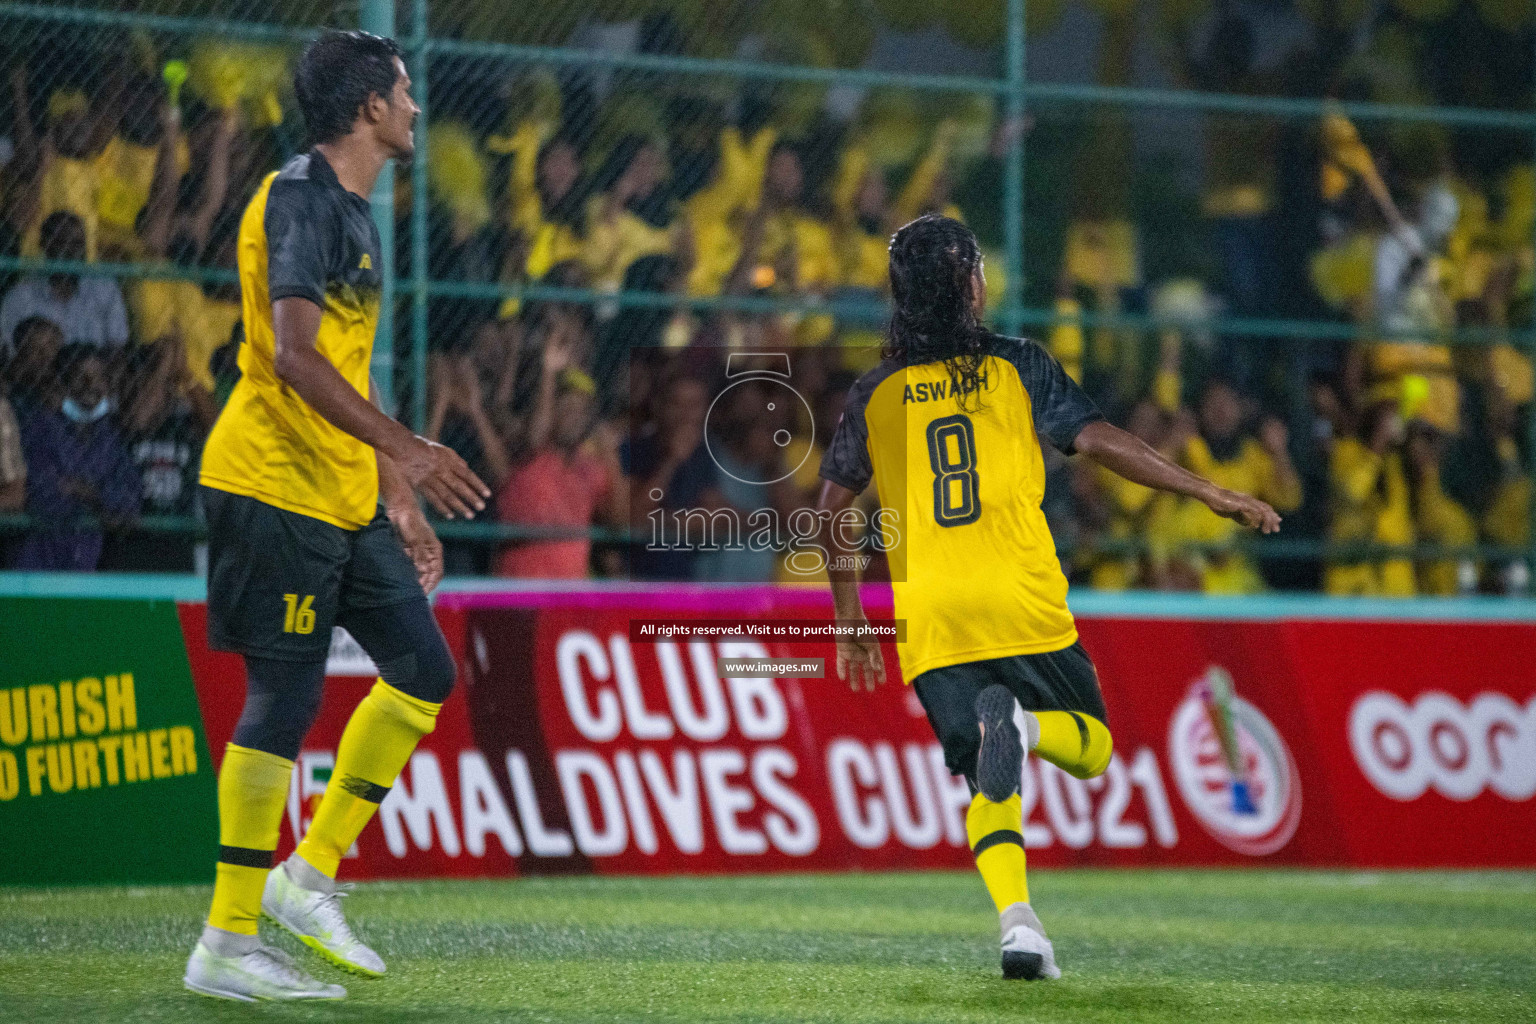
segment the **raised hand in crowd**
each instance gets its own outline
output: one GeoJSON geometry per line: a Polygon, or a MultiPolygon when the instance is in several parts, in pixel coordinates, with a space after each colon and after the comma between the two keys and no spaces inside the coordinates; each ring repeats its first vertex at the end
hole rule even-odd
{"type": "Polygon", "coordinates": [[[456,382],[457,408],[474,429],[483,457],[485,470],[493,489],[501,487],[511,473],[511,465],[506,445],[489,412],[479,369],[471,356],[467,355],[454,360],[451,366],[453,371],[452,378],[456,382]]]}
{"type": "Polygon", "coordinates": [[[448,356],[436,353],[430,359],[428,369],[429,393],[429,413],[423,436],[434,442],[440,441],[448,414],[456,408],[458,403],[456,392],[456,374],[448,356]]]}
{"type": "Polygon", "coordinates": [[[27,67],[23,64],[12,68],[9,78],[12,106],[12,139],[16,152],[11,166],[6,169],[8,194],[5,198],[7,218],[15,232],[23,235],[36,219],[41,199],[39,188],[44,167],[44,141],[38,135],[31,114],[27,67]]]}
{"type": "Polygon", "coordinates": [[[548,334],[541,358],[541,373],[533,409],[530,414],[524,454],[532,455],[547,446],[554,433],[555,419],[555,398],[561,374],[575,364],[575,344],[578,340],[570,329],[558,325],[548,334]]]}

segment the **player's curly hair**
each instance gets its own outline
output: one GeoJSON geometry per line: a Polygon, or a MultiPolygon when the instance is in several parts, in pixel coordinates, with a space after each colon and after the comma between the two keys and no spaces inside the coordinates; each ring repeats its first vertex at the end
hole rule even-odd
{"type": "Polygon", "coordinates": [[[890,245],[890,275],[895,308],[890,321],[884,355],[910,366],[941,361],[960,391],[962,407],[972,395],[980,397],[981,375],[988,333],[974,314],[973,275],[981,263],[981,251],[975,235],[959,221],[930,213],[910,222],[895,232],[890,245]]]}
{"type": "Polygon", "coordinates": [[[294,87],[312,145],[334,142],[350,133],[362,107],[375,92],[390,101],[399,74],[395,64],[395,58],[403,58],[403,51],[394,40],[358,30],[334,31],[325,33],[308,45],[300,58],[294,77],[294,87]]]}

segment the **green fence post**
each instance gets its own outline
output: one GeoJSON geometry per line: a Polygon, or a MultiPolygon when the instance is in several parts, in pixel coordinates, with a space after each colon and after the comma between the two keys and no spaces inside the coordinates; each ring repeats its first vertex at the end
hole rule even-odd
{"type": "MultiPolygon", "coordinates": [[[[372,356],[371,373],[379,389],[383,409],[392,415],[394,411],[394,334],[393,330],[395,285],[394,250],[394,176],[392,162],[386,162],[370,198],[373,217],[377,227],[381,245],[381,290],[379,315],[372,356]]],[[[393,37],[395,28],[394,0],[361,0],[359,26],[364,30],[384,37],[393,37]]]]}
{"type": "Polygon", "coordinates": [[[412,164],[411,266],[412,274],[411,367],[411,426],[418,434],[425,430],[427,411],[428,281],[428,249],[427,128],[429,117],[428,60],[427,38],[428,24],[428,0],[412,0],[412,37],[410,55],[410,73],[416,92],[416,100],[421,110],[416,129],[415,154],[412,164]]]}
{"type": "Polygon", "coordinates": [[[1003,201],[1005,280],[1003,303],[1003,327],[1006,334],[1016,337],[1021,331],[1024,300],[1023,214],[1024,186],[1024,133],[1023,129],[1025,68],[1025,0],[1008,0],[1005,73],[1008,86],[1004,101],[1004,125],[1012,134],[1005,157],[1003,201]]]}
{"type": "MultiPolygon", "coordinates": [[[[1531,482],[1528,503],[1528,555],[1527,559],[1528,577],[1536,577],[1536,396],[1528,403],[1526,473],[1531,482]]],[[[1530,316],[1526,328],[1527,337],[1526,354],[1536,368],[1536,294],[1533,299],[1530,305],[1530,316]]],[[[1533,53],[1532,103],[1536,106],[1536,52],[1533,53]]],[[[1536,159],[1536,132],[1532,132],[1533,159],[1536,159]]],[[[1533,232],[1532,244],[1536,246],[1536,232],[1533,232]]],[[[1528,581],[1527,590],[1532,585],[1528,581]]],[[[1532,41],[1536,41],[1535,33],[1532,41]]]]}

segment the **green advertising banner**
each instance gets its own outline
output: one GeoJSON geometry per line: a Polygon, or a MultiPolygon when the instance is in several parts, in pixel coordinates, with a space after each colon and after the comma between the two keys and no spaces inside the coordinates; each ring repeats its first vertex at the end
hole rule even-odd
{"type": "Polygon", "coordinates": [[[187,882],[208,880],[217,843],[216,784],[175,606],[171,601],[0,598],[0,884],[187,882]]]}

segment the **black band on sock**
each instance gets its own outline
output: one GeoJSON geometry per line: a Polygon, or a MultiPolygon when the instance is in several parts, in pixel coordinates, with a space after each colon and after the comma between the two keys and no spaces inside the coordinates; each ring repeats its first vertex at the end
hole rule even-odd
{"type": "Polygon", "coordinates": [[[342,790],[360,799],[375,803],[381,803],[392,787],[378,785],[356,776],[347,775],[336,781],[342,790]]]}
{"type": "Polygon", "coordinates": [[[1091,741],[1089,728],[1081,715],[1076,712],[1069,711],[1068,713],[1078,726],[1081,746],[1080,757],[1085,756],[1089,747],[1091,741]]]}
{"type": "Polygon", "coordinates": [[[1011,843],[1023,847],[1025,842],[1022,835],[1019,831],[1004,829],[991,832],[982,838],[973,846],[973,854],[978,857],[984,852],[994,846],[1007,843],[1011,843]]]}
{"type": "Polygon", "coordinates": [[[218,862],[233,865],[265,869],[271,869],[275,851],[220,845],[218,862]]]}

